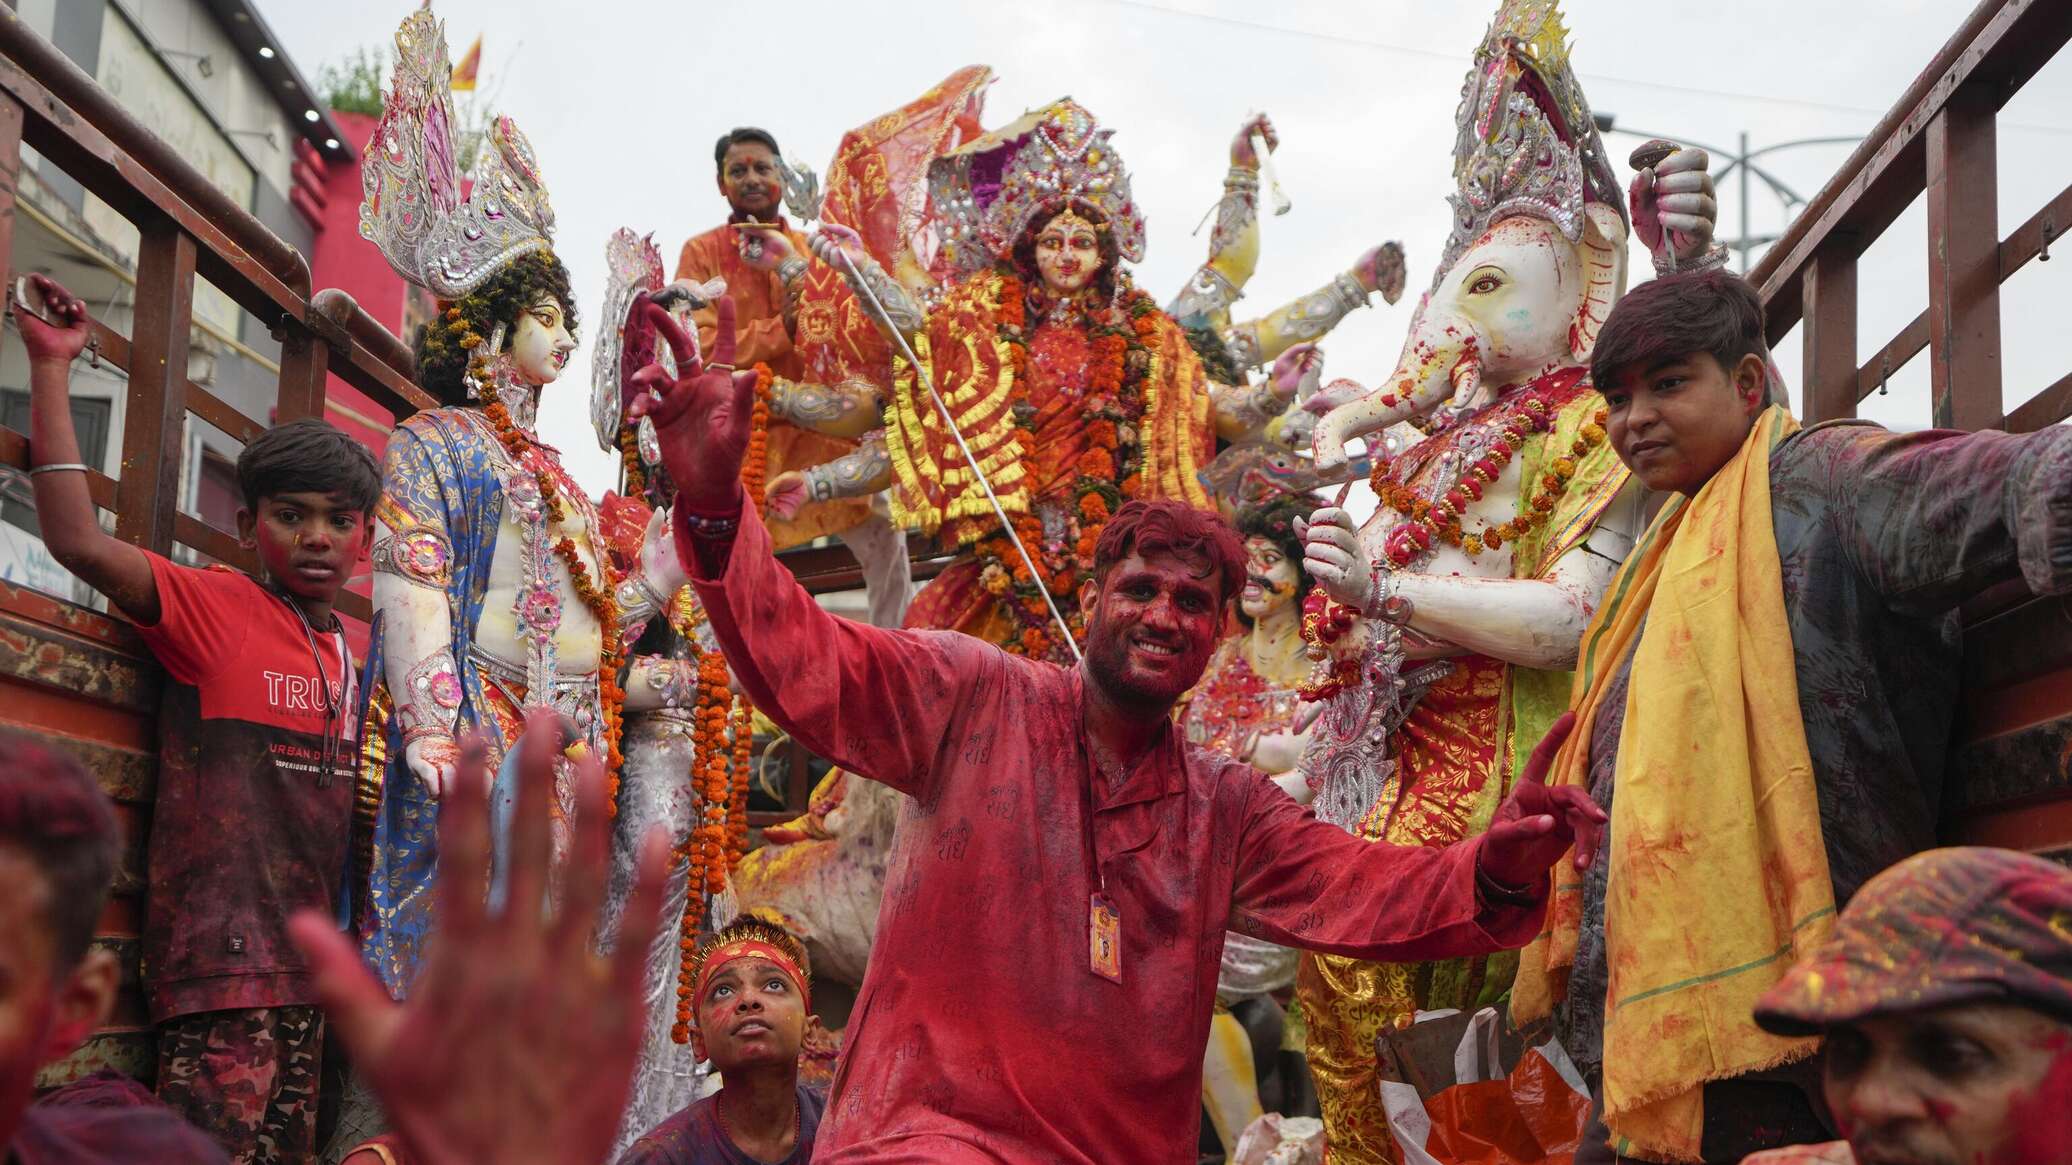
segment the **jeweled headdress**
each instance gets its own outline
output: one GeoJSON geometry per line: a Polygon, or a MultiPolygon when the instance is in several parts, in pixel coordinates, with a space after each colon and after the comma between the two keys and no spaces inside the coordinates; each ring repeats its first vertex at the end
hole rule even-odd
{"type": "Polygon", "coordinates": [[[548,247],[555,220],[530,142],[508,117],[496,117],[476,153],[471,189],[464,198],[455,156],[455,119],[450,90],[451,64],[442,23],[432,13],[427,5],[405,19],[397,30],[393,80],[364,166],[360,234],[377,245],[398,275],[448,301],[465,296],[518,256],[548,247]]]}
{"type": "Polygon", "coordinates": [[[955,271],[964,274],[1010,255],[1015,243],[1036,217],[1075,200],[1097,210],[1112,233],[1122,258],[1135,263],[1144,257],[1144,219],[1132,199],[1127,172],[1109,143],[1113,131],[1102,129],[1089,111],[1067,97],[936,159],[929,167],[929,194],[942,237],[941,254],[955,271]]]}
{"type": "Polygon", "coordinates": [[[1494,223],[1511,215],[1528,214],[1550,221],[1572,242],[1580,240],[1584,225],[1583,203],[1600,202],[1616,208],[1623,219],[1627,204],[1569,60],[1569,45],[1556,0],[1504,0],[1474,57],[1456,116],[1457,132],[1454,169],[1457,191],[1449,196],[1456,221],[1437,270],[1441,279],[1463,252],[1494,223]]]}

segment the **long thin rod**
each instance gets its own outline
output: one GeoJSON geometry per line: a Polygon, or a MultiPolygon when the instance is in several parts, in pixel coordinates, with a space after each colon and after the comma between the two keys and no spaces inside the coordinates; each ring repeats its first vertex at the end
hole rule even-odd
{"type": "Polygon", "coordinates": [[[924,386],[999,520],[1003,531],[1011,541],[1027,569],[1075,662],[1083,657],[1068,623],[1053,599],[1047,580],[1023,542],[956,422],[916,354],[868,282],[863,278],[845,249],[838,246],[833,248],[849,272],[851,285],[862,292],[913,369],[916,381],[924,386]]]}

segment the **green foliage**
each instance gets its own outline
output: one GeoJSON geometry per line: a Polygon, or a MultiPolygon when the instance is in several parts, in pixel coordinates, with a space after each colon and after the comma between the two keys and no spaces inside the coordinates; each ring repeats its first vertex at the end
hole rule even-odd
{"type": "Polygon", "coordinates": [[[319,71],[316,87],[325,102],[333,110],[377,116],[381,113],[384,97],[385,56],[380,48],[363,46],[349,54],[341,61],[324,65],[319,71]]]}

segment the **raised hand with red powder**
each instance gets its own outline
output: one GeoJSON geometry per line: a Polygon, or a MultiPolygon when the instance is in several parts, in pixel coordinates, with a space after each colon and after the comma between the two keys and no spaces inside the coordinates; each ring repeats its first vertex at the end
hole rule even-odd
{"type": "Polygon", "coordinates": [[[731,296],[722,296],[715,306],[717,320],[710,361],[701,360],[683,328],[670,313],[650,303],[648,316],[674,353],[678,371],[673,377],[657,364],[636,372],[632,382],[643,394],[631,403],[628,414],[650,416],[657,430],[665,465],[678,490],[678,507],[692,515],[717,518],[733,516],[742,502],[740,475],[749,442],[756,373],[732,367],[736,349],[735,310],[731,296]]]}
{"type": "Polygon", "coordinates": [[[577,815],[570,857],[558,874],[558,906],[547,905],[554,759],[565,731],[552,714],[534,714],[521,743],[505,905],[485,905],[490,853],[487,750],[479,738],[464,745],[455,787],[442,802],[439,818],[439,930],[407,1003],[394,1004],[362,961],[357,947],[320,912],[304,911],[293,920],[294,937],[314,969],[316,990],[333,1025],[379,1098],[416,1165],[587,1165],[605,1160],[629,1093],[644,1015],[641,986],[647,952],[658,926],[668,847],[660,828],[644,839],[634,889],[613,955],[597,955],[592,942],[605,886],[610,825],[604,772],[592,756],[576,761],[577,815]]]}
{"type": "Polygon", "coordinates": [[[1596,855],[1608,817],[1581,787],[1545,785],[1545,776],[1561,746],[1574,728],[1576,716],[1571,711],[1558,718],[1535,748],[1519,781],[1496,811],[1481,850],[1480,873],[1503,888],[1531,887],[1572,845],[1576,870],[1586,870],[1596,855]]]}

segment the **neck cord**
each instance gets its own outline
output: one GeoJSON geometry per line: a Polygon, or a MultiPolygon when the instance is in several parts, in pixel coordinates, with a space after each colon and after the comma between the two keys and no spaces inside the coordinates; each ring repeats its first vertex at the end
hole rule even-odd
{"type": "MultiPolygon", "coordinates": [[[[341,713],[343,709],[346,664],[341,650],[341,681],[335,693],[330,685],[313,628],[304,611],[291,597],[281,595],[282,600],[295,615],[304,635],[317,671],[325,716],[317,784],[321,788],[330,786],[333,776],[333,763],[342,748],[343,729],[341,713]]],[[[337,634],[337,615],[333,612],[331,633],[337,634]]]]}

